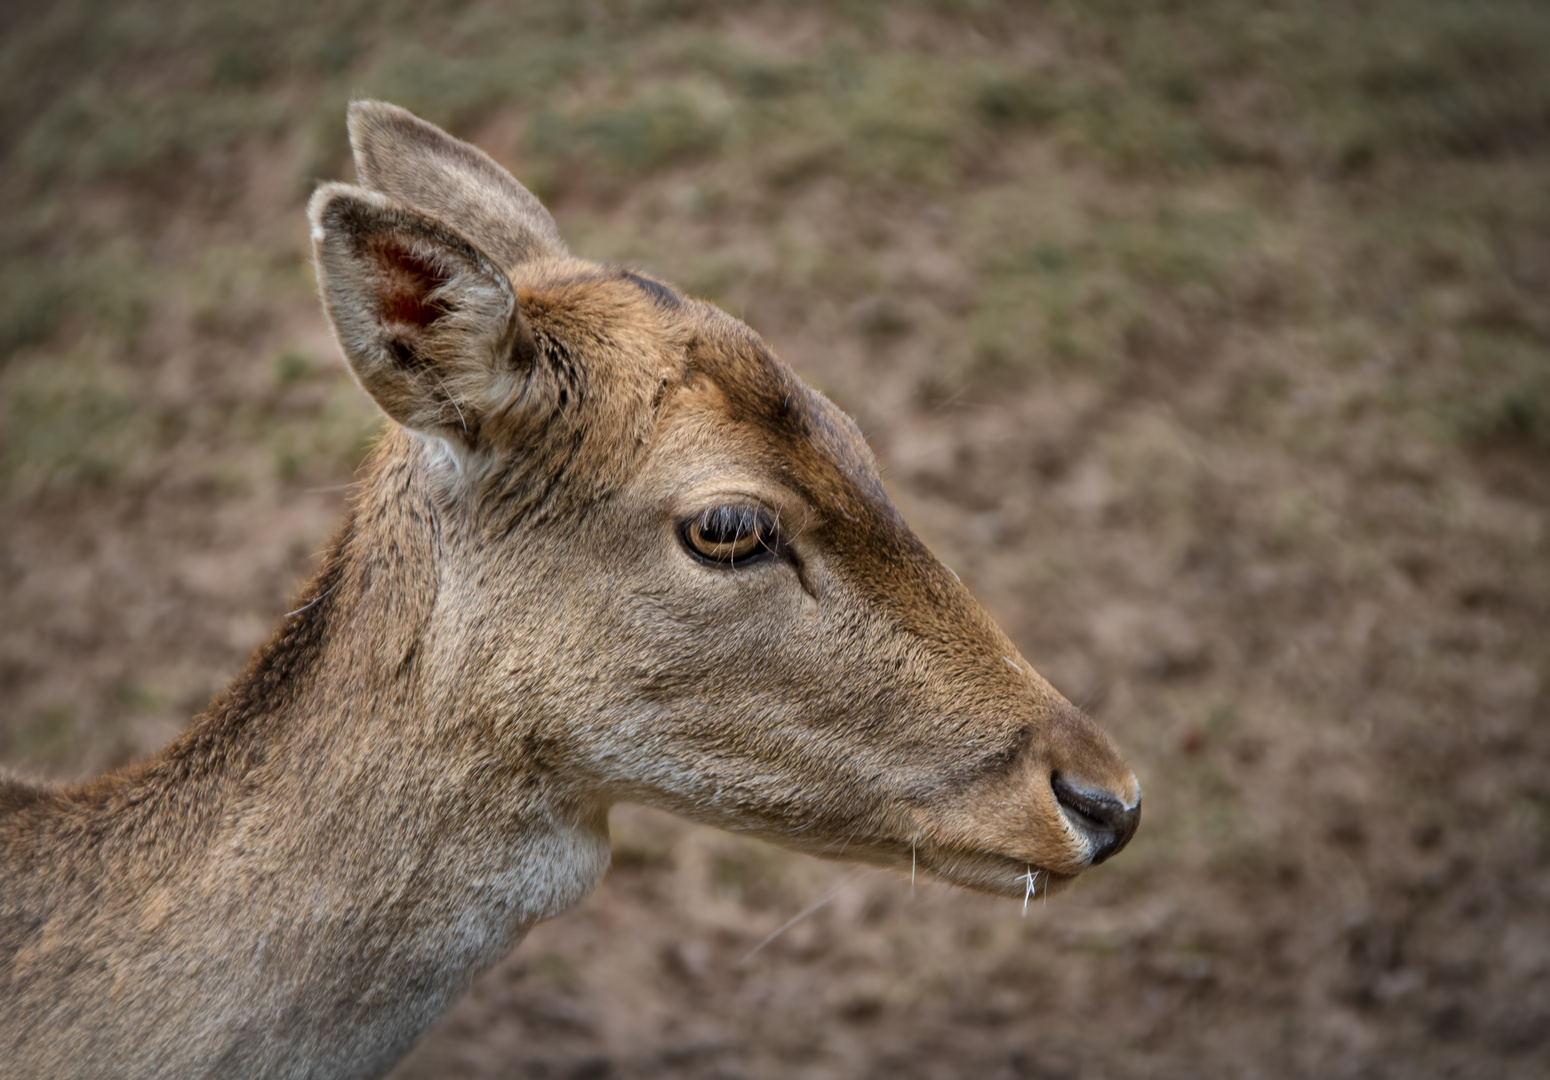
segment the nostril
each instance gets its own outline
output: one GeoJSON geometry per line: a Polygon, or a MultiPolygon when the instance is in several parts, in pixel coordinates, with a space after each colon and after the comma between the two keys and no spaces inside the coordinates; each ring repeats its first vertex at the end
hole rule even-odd
{"type": "Polygon", "coordinates": [[[1085,836],[1091,846],[1090,865],[1096,865],[1119,851],[1130,839],[1139,824],[1140,803],[1127,807],[1118,797],[1103,789],[1076,782],[1056,772],[1051,777],[1051,786],[1057,802],[1074,828],[1085,836]]]}
{"type": "Polygon", "coordinates": [[[1106,791],[1075,783],[1057,772],[1051,775],[1051,786],[1058,803],[1077,827],[1085,832],[1117,832],[1122,824],[1126,809],[1118,799],[1106,791]]]}

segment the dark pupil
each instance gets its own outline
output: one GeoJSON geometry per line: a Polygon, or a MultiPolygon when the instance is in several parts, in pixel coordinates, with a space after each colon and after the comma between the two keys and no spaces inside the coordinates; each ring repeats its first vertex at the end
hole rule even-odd
{"type": "Polygon", "coordinates": [[[758,531],[758,515],[753,509],[746,507],[722,507],[706,512],[700,523],[700,535],[706,543],[717,546],[732,545],[758,531]]]}

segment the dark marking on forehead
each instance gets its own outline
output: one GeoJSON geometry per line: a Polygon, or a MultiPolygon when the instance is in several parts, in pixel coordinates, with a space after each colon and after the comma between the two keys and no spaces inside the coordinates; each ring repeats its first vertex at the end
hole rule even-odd
{"type": "Polygon", "coordinates": [[[633,284],[646,294],[658,307],[669,310],[678,310],[684,306],[684,298],[670,286],[628,268],[621,268],[619,272],[621,278],[633,284]]]}
{"type": "Polygon", "coordinates": [[[832,459],[846,477],[862,491],[875,499],[887,502],[887,497],[881,483],[876,464],[863,434],[853,420],[825,396],[801,384],[803,395],[803,410],[806,431],[813,443],[832,459]]]}
{"type": "Polygon", "coordinates": [[[835,497],[848,485],[870,499],[888,503],[873,457],[854,421],[823,395],[810,388],[747,327],[711,307],[704,332],[690,345],[690,367],[713,378],[724,394],[730,420],[765,430],[786,461],[787,475],[799,485],[835,497]]]}

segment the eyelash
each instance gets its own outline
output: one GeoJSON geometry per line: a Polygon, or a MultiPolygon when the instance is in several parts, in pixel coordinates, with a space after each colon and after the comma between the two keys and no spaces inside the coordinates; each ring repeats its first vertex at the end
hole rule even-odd
{"type": "Polygon", "coordinates": [[[761,508],[750,505],[723,505],[709,508],[680,522],[678,528],[679,537],[686,550],[698,560],[706,564],[732,569],[745,567],[778,556],[781,548],[779,530],[772,516],[761,508]]]}

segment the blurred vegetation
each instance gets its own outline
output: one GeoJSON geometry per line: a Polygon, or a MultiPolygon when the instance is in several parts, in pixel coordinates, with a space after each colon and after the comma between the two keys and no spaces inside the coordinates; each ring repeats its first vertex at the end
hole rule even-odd
{"type": "Polygon", "coordinates": [[[316,178],[347,174],[342,108],[351,95],[381,95],[465,135],[505,108],[524,118],[515,141],[496,147],[548,199],[605,203],[652,174],[690,169],[681,213],[776,216],[795,188],[838,182],[857,206],[854,235],[787,259],[777,283],[704,252],[685,282],[738,309],[769,286],[817,289],[841,304],[861,304],[874,337],[905,328],[890,275],[867,258],[867,205],[936,200],[952,205],[956,253],[973,271],[972,295],[929,327],[944,363],[920,377],[925,401],[1053,374],[1123,384],[1139,359],[1208,355],[1211,323],[1232,316],[1340,327],[1345,343],[1381,336],[1414,354],[1447,347],[1459,363],[1409,380],[1386,404],[1427,414],[1441,434],[1477,445],[1543,447],[1550,441],[1543,289],[1547,200],[1531,197],[1550,138],[1550,7],[1511,0],[1393,0],[1245,5],[1138,0],[1030,5],[983,1],[783,6],[786,18],[822,26],[792,45],[722,31],[740,5],[700,2],[380,3],[113,3],[67,0],[25,20],[10,16],[0,48],[0,142],[10,174],[0,260],[0,357],[16,357],[7,373],[6,487],[33,490],[21,473],[101,480],[129,442],[158,428],[128,391],[86,390],[78,372],[132,354],[153,304],[189,279],[154,251],[169,208],[194,202],[216,217],[243,188],[253,147],[289,160],[297,200],[316,178]],[[1124,198],[1076,198],[1054,229],[1035,175],[1020,183],[1006,165],[1007,148],[1032,142],[1051,147],[1124,198]],[[1061,45],[1028,56],[989,43],[1017,41],[1032,28],[1061,45]],[[124,207],[109,224],[77,208],[107,198],[124,207]],[[1333,283],[1318,268],[1333,261],[1355,271],[1333,283]]]}

